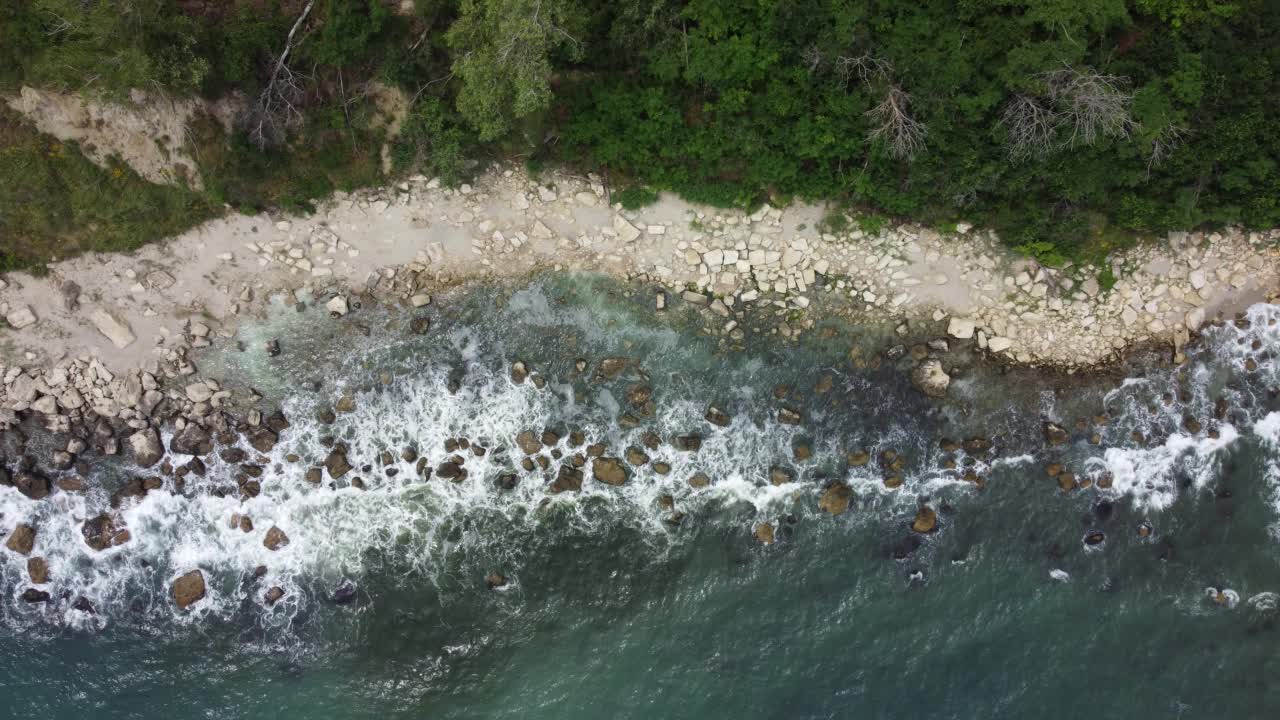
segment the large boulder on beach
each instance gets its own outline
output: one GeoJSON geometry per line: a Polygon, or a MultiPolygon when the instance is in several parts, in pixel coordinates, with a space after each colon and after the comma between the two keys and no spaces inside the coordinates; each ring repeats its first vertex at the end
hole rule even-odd
{"type": "Polygon", "coordinates": [[[911,374],[911,381],[914,387],[928,397],[940,398],[945,396],[951,380],[950,376],[944,370],[941,361],[935,358],[927,358],[916,365],[911,374]]]}
{"type": "Polygon", "coordinates": [[[209,433],[202,427],[194,423],[189,423],[186,427],[174,435],[170,442],[170,450],[175,454],[204,456],[213,451],[213,442],[209,433]]]}
{"type": "Polygon", "coordinates": [[[935,511],[931,508],[927,506],[921,506],[918,510],[911,526],[912,530],[918,533],[926,534],[934,531],[937,526],[937,516],[935,511]]]}
{"type": "Polygon", "coordinates": [[[592,471],[593,477],[596,481],[615,486],[624,485],[628,478],[628,470],[622,461],[615,457],[601,457],[594,460],[592,464],[592,471]]]}
{"type": "Polygon", "coordinates": [[[567,463],[561,465],[558,470],[556,477],[549,487],[552,493],[558,493],[571,491],[575,492],[581,490],[583,480],[584,476],[582,471],[567,463]]]}
{"type": "Polygon", "coordinates": [[[201,571],[197,569],[189,572],[177,578],[173,583],[171,589],[173,599],[180,609],[186,609],[196,602],[204,598],[206,594],[206,586],[204,577],[201,571]]]}
{"type": "Polygon", "coordinates": [[[256,430],[249,437],[249,442],[251,446],[260,453],[265,454],[271,452],[279,438],[277,433],[269,428],[264,427],[256,430]]]}
{"type": "Polygon", "coordinates": [[[135,464],[144,468],[153,466],[163,458],[165,451],[157,433],[153,428],[138,431],[129,437],[129,445],[133,455],[135,464]]]}
{"type": "Polygon", "coordinates": [[[33,549],[36,531],[33,526],[26,524],[18,524],[10,535],[6,542],[6,546],[9,550],[24,556],[29,555],[33,549]]]}
{"type": "Polygon", "coordinates": [[[542,444],[537,434],[532,431],[523,431],[517,435],[515,440],[518,447],[527,455],[534,455],[541,451],[542,444]]]}

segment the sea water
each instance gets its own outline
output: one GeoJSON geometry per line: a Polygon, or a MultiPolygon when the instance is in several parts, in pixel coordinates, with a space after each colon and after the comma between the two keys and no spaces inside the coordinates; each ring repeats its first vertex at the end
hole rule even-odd
{"type": "MultiPolygon", "coordinates": [[[[826,324],[793,345],[763,332],[728,350],[688,308],[654,314],[651,295],[592,276],[548,275],[521,286],[455,289],[420,311],[365,307],[339,320],[279,304],[240,330],[237,342],[199,357],[202,373],[282,408],[292,424],[267,459],[260,496],[241,500],[229,466],[213,455],[207,475],[121,504],[131,542],[98,553],[84,543],[79,525],[108,506],[113,490],[140,471],[122,458],[93,458],[89,489],[33,501],[0,487],[0,532],[24,521],[38,528],[35,552],[49,562],[51,603],[25,603],[26,557],[0,552],[0,714],[5,717],[888,718],[1269,717],[1280,705],[1280,637],[1275,627],[1280,577],[1280,372],[1280,307],[1255,305],[1243,321],[1208,330],[1179,368],[1154,355],[1087,377],[1002,368],[955,348],[942,356],[955,375],[946,401],[929,400],[909,385],[910,346],[930,336],[899,338],[891,330],[826,324]],[[652,431],[665,441],[648,455],[671,468],[636,467],[620,488],[585,479],[580,492],[549,493],[548,481],[573,454],[570,430],[618,457],[652,431]],[[487,449],[467,456],[465,480],[421,479],[400,451],[409,447],[436,466],[457,437],[487,449]],[[523,471],[516,435],[548,428],[561,436],[547,470],[523,471]],[[346,442],[353,473],[315,485],[305,478],[334,442],[346,442]],[[207,580],[207,597],[184,612],[169,597],[173,579],[198,567],[207,580]],[[817,503],[831,482],[847,483],[854,494],[847,512],[831,517],[817,503]],[[653,390],[654,412],[628,428],[628,390],[640,384],[653,390]],[[923,536],[909,527],[922,504],[937,512],[937,531],[923,536]],[[942,439],[989,438],[990,451],[944,450],[942,439]],[[1070,442],[1050,448],[1041,430],[1047,420],[1069,430],[1070,442]],[[596,372],[605,357],[628,358],[628,369],[612,380],[596,372]],[[510,366],[523,360],[546,384],[512,382],[510,366]],[[1056,462],[1076,476],[1075,489],[1064,490],[1045,468],[1056,462]],[[678,451],[669,440],[691,432],[704,438],[697,452],[678,451]],[[290,543],[272,552],[262,542],[272,525],[286,531],[290,543]],[[319,416],[346,395],[355,407],[327,424],[319,416]],[[711,403],[731,415],[727,428],[703,419],[711,403]],[[775,528],[775,543],[763,545],[754,533],[763,522],[775,528]],[[284,352],[273,359],[260,350],[267,339],[279,339],[284,352]],[[233,513],[252,517],[253,532],[230,527],[233,513]],[[423,335],[407,329],[414,313],[431,320],[423,335]],[[903,458],[901,471],[882,468],[886,450],[903,458]],[[770,483],[774,465],[790,469],[791,482],[770,483]],[[799,426],[778,421],[784,408],[800,411],[799,426]],[[519,477],[511,490],[494,483],[508,471],[519,477]],[[334,602],[338,587],[355,591],[350,603],[334,602]],[[853,450],[871,455],[864,466],[848,462],[853,450]],[[269,586],[285,591],[275,604],[263,596],[269,586]],[[711,479],[704,488],[687,482],[697,472],[711,479]]],[[[54,441],[29,428],[36,450],[54,441]]]]}

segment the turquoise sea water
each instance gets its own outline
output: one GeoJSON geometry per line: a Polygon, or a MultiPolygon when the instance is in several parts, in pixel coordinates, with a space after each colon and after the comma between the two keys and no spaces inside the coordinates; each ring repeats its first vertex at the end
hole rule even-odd
{"type": "Polygon", "coordinates": [[[31,501],[0,487],[0,530],[35,521],[38,553],[49,558],[53,603],[25,604],[26,561],[5,550],[0,569],[0,715],[7,717],[801,718],[1268,717],[1280,704],[1280,636],[1275,627],[1280,578],[1280,367],[1280,307],[1256,306],[1246,322],[1211,330],[1181,370],[1144,357],[1118,371],[1087,378],[999,369],[954,349],[942,355],[956,377],[946,402],[929,401],[909,386],[910,353],[859,369],[848,359],[927,340],[874,329],[831,326],[795,346],[755,337],[742,352],[722,352],[685,307],[656,318],[650,294],[579,276],[548,276],[522,288],[457,291],[422,310],[431,330],[411,334],[408,312],[365,307],[340,321],[283,307],[241,333],[247,351],[223,350],[200,361],[204,374],[253,387],[284,408],[292,423],[267,463],[260,496],[242,503],[233,491],[233,469],[217,460],[181,494],[157,490],[121,509],[134,540],[104,554],[85,547],[76,522],[106,506],[111,490],[138,471],[117,460],[95,459],[89,492],[31,501]],[[620,488],[585,480],[581,492],[548,494],[547,471],[523,472],[514,490],[495,488],[496,475],[519,467],[519,431],[580,431],[618,456],[650,430],[668,441],[648,454],[671,465],[668,475],[641,468],[620,488]],[[412,446],[435,465],[448,457],[444,440],[463,437],[489,451],[466,459],[467,479],[420,481],[397,456],[387,477],[378,453],[412,446]],[[364,488],[306,482],[305,469],[324,458],[326,435],[345,442],[364,488]],[[209,595],[189,612],[174,609],[167,585],[194,567],[206,573],[209,595]],[[823,486],[847,481],[854,495],[849,511],[832,518],[817,507],[823,486]],[[888,449],[904,457],[901,488],[885,489],[879,458],[888,449]],[[1044,469],[1059,462],[1092,486],[1065,492],[1044,469]],[[945,452],[940,439],[990,438],[986,453],[945,452]],[[940,528],[925,536],[909,529],[921,503],[936,510],[940,528]],[[628,406],[627,390],[651,386],[655,408],[651,418],[628,406]],[[507,379],[516,358],[548,380],[544,388],[507,379]],[[1069,444],[1047,448],[1040,425],[1046,419],[1068,428],[1069,444]],[[314,418],[345,393],[356,402],[330,426],[314,418]],[[620,378],[596,379],[606,356],[631,360],[620,378]],[[272,524],[288,532],[290,545],[272,553],[261,544],[272,524]],[[704,438],[697,452],[676,451],[668,439],[694,431],[704,438]],[[711,402],[733,415],[724,429],[702,419],[711,402]],[[764,521],[776,527],[776,543],[762,546],[752,533],[764,521]],[[232,512],[254,517],[251,534],[228,526],[232,512]],[[769,484],[774,464],[792,469],[794,483],[769,484]],[[777,422],[783,406],[802,412],[799,426],[777,422]],[[278,337],[285,352],[273,360],[257,349],[278,337]],[[356,589],[353,603],[332,601],[341,585],[356,589]],[[262,599],[270,585],[287,591],[274,606],[262,599]],[[871,453],[868,465],[849,466],[853,449],[871,453]],[[79,596],[93,601],[93,615],[72,608],[79,596]],[[704,489],[686,482],[697,471],[712,479],[704,489]],[[485,584],[491,572],[508,578],[499,591],[485,584]],[[812,448],[812,459],[796,461],[798,444],[812,448]],[[967,468],[983,480],[981,487],[958,476],[967,468]],[[637,428],[619,424],[626,412],[638,415],[637,428]]]}

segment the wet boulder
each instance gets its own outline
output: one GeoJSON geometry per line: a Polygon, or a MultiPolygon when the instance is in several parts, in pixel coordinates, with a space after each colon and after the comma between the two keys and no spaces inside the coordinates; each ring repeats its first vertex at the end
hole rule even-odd
{"type": "Polygon", "coordinates": [[[819,508],[833,516],[839,515],[847,511],[854,494],[849,486],[840,482],[835,482],[828,485],[824,490],[819,500],[819,508]]]}
{"type": "Polygon", "coordinates": [[[137,465],[144,468],[153,466],[164,457],[164,448],[155,429],[148,428],[137,432],[129,437],[128,442],[133,455],[134,461],[137,465]]]}
{"type": "Polygon", "coordinates": [[[275,551],[289,544],[290,540],[285,532],[278,527],[273,525],[266,533],[264,537],[263,544],[268,550],[275,551]]]}
{"type": "Polygon", "coordinates": [[[249,443],[258,453],[267,454],[272,450],[280,438],[277,433],[271,429],[263,427],[258,429],[249,435],[249,443]]]}
{"type": "Polygon", "coordinates": [[[345,583],[336,589],[333,594],[332,599],[335,604],[343,605],[352,603],[356,597],[356,587],[350,583],[345,583]]]}
{"type": "Polygon", "coordinates": [[[923,505],[918,509],[911,525],[912,530],[918,533],[925,534],[930,533],[935,531],[937,527],[937,517],[936,512],[931,508],[923,505]]]}
{"type": "Polygon", "coordinates": [[[707,421],[714,425],[722,427],[726,427],[731,424],[731,417],[717,406],[713,404],[708,407],[704,416],[707,421]]]}
{"type": "Polygon", "coordinates": [[[1100,545],[1105,539],[1105,534],[1101,531],[1094,530],[1086,534],[1083,540],[1084,544],[1091,546],[1100,545]]]}
{"type": "Polygon", "coordinates": [[[527,455],[534,455],[541,451],[542,445],[538,436],[532,431],[523,431],[516,436],[516,443],[520,450],[527,455]]]}
{"type": "Polygon", "coordinates": [[[629,473],[626,467],[621,460],[615,457],[601,457],[594,460],[592,464],[592,475],[595,480],[609,485],[618,486],[622,485],[627,481],[629,473]]]}
{"type": "Polygon", "coordinates": [[[460,482],[467,477],[467,471],[457,462],[451,459],[442,462],[436,467],[435,474],[438,477],[456,482],[460,482]]]}
{"type": "Polygon", "coordinates": [[[1070,439],[1069,434],[1066,429],[1055,423],[1048,421],[1042,422],[1042,433],[1046,442],[1050,446],[1056,446],[1066,444],[1070,439]]]}
{"type": "Polygon", "coordinates": [[[681,435],[676,437],[674,443],[676,449],[687,452],[695,452],[701,449],[703,439],[699,434],[692,434],[681,435]]]}
{"type": "Polygon", "coordinates": [[[333,448],[324,461],[324,465],[329,474],[332,479],[339,479],[353,469],[349,462],[345,451],[341,448],[333,448]]]}
{"type": "Polygon", "coordinates": [[[550,486],[550,491],[557,494],[563,492],[571,491],[575,492],[581,490],[584,476],[582,471],[567,464],[562,464],[559,468],[556,476],[550,486]]]}
{"type": "Polygon", "coordinates": [[[641,466],[646,464],[650,461],[650,457],[641,448],[634,446],[629,446],[625,452],[625,457],[628,463],[637,466],[641,466]]]}
{"type": "Polygon", "coordinates": [[[131,538],[129,530],[118,525],[114,517],[106,513],[102,513],[97,516],[86,520],[82,526],[81,531],[86,544],[93,550],[102,551],[128,542],[131,538]]]}
{"type": "Polygon", "coordinates": [[[282,411],[276,410],[264,419],[264,424],[270,429],[278,434],[292,426],[282,411]]]}
{"type": "Polygon", "coordinates": [[[514,490],[518,483],[518,476],[514,473],[503,473],[498,475],[495,481],[495,485],[498,489],[505,490],[514,490]]]}
{"type": "Polygon", "coordinates": [[[775,527],[770,523],[764,522],[758,524],[754,529],[753,535],[759,543],[765,545],[772,545],[775,541],[775,527]]]}
{"type": "Polygon", "coordinates": [[[794,479],[794,472],[787,468],[780,466],[772,466],[769,471],[769,477],[771,484],[776,486],[791,483],[794,479]]]}
{"type": "Polygon", "coordinates": [[[497,589],[502,588],[508,585],[508,581],[506,577],[499,573],[491,573],[485,577],[486,586],[490,589],[497,589]]]}
{"type": "Polygon", "coordinates": [[[787,425],[800,425],[802,422],[802,415],[799,410],[786,406],[784,406],[778,409],[778,422],[787,425]]]}
{"type": "Polygon", "coordinates": [[[197,569],[189,572],[177,578],[171,586],[171,591],[175,604],[181,609],[186,609],[206,596],[206,586],[205,579],[201,571],[197,569]]]}
{"type": "Polygon", "coordinates": [[[846,461],[850,467],[860,467],[865,465],[870,461],[871,457],[870,453],[864,450],[847,452],[846,461]]]}
{"type": "Polygon", "coordinates": [[[34,584],[46,584],[49,580],[49,571],[47,561],[42,557],[33,557],[28,559],[27,564],[28,575],[34,584]]]}
{"type": "Polygon", "coordinates": [[[14,487],[25,496],[31,499],[38,500],[45,498],[50,494],[51,486],[49,479],[33,471],[23,470],[14,475],[13,480],[14,487]]]}
{"type": "Polygon", "coordinates": [[[10,535],[6,542],[6,548],[13,552],[23,555],[29,555],[33,549],[36,531],[33,526],[26,524],[18,524],[10,535]]]}
{"type": "Polygon", "coordinates": [[[269,606],[273,605],[285,596],[285,591],[280,586],[273,586],[264,593],[264,602],[269,606]]]}
{"type": "Polygon", "coordinates": [[[24,602],[31,604],[38,603],[46,603],[51,600],[51,596],[48,592],[34,588],[28,588],[22,593],[21,598],[24,602]]]}
{"type": "Polygon", "coordinates": [[[523,384],[529,375],[528,367],[525,362],[518,360],[512,363],[510,370],[510,377],[513,382],[517,384],[523,384]]]}
{"type": "Polygon", "coordinates": [[[950,377],[943,368],[942,362],[935,358],[926,358],[918,363],[913,369],[911,375],[911,381],[913,386],[928,397],[939,398],[945,397],[951,381],[950,377]]]}
{"type": "Polygon", "coordinates": [[[694,488],[702,488],[708,486],[711,481],[708,475],[702,472],[698,472],[688,478],[688,484],[694,488]]]}
{"type": "Polygon", "coordinates": [[[174,454],[203,456],[213,451],[213,442],[209,433],[202,427],[194,423],[189,423],[184,429],[175,434],[170,443],[170,449],[174,454]]]}
{"type": "Polygon", "coordinates": [[[613,380],[620,376],[627,366],[630,361],[624,357],[609,357],[602,360],[597,367],[597,376],[606,380],[613,380]]]}

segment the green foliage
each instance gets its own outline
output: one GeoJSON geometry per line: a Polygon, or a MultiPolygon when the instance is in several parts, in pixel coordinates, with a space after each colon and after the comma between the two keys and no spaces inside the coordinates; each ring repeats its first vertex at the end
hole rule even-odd
{"type": "Polygon", "coordinates": [[[860,229],[868,235],[876,235],[885,227],[890,223],[889,219],[881,215],[875,214],[862,214],[857,217],[857,223],[860,229]]]}
{"type": "Polygon", "coordinates": [[[303,54],[313,62],[336,67],[341,67],[358,63],[365,60],[375,40],[385,29],[389,13],[384,3],[379,0],[327,0],[322,17],[318,18],[319,29],[302,47],[303,54]]]}
{"type": "Polygon", "coordinates": [[[62,143],[21,123],[17,115],[0,104],[0,271],[38,267],[53,257],[64,257],[81,252],[131,250],[159,237],[180,232],[217,214],[218,206],[196,193],[183,188],[154,185],[144,180],[122,163],[113,163],[105,170],[88,161],[74,143],[62,143]]]}
{"type": "Polygon", "coordinates": [[[659,198],[659,193],[651,188],[642,186],[630,186],[613,193],[612,198],[628,210],[637,210],[643,207],[657,202],[659,198]]]}
{"type": "Polygon", "coordinates": [[[1104,264],[1102,268],[1098,273],[1096,279],[1098,283],[1099,287],[1102,292],[1108,292],[1114,288],[1118,280],[1109,264],[1104,264]]]}
{"type": "Polygon", "coordinates": [[[435,97],[425,96],[420,98],[403,123],[400,134],[393,146],[393,158],[396,169],[401,172],[417,171],[440,177],[446,185],[455,186],[462,182],[468,158],[476,152],[476,141],[473,133],[465,126],[456,112],[446,102],[435,97]]]}
{"type": "Polygon", "coordinates": [[[573,0],[462,0],[459,17],[447,33],[448,44],[456,51],[452,69],[462,83],[456,100],[458,109],[477,131],[481,141],[492,141],[507,133],[516,118],[526,117],[549,107],[551,96],[552,53],[562,52],[569,59],[580,57],[583,43],[574,35],[581,20],[573,0]]]}

